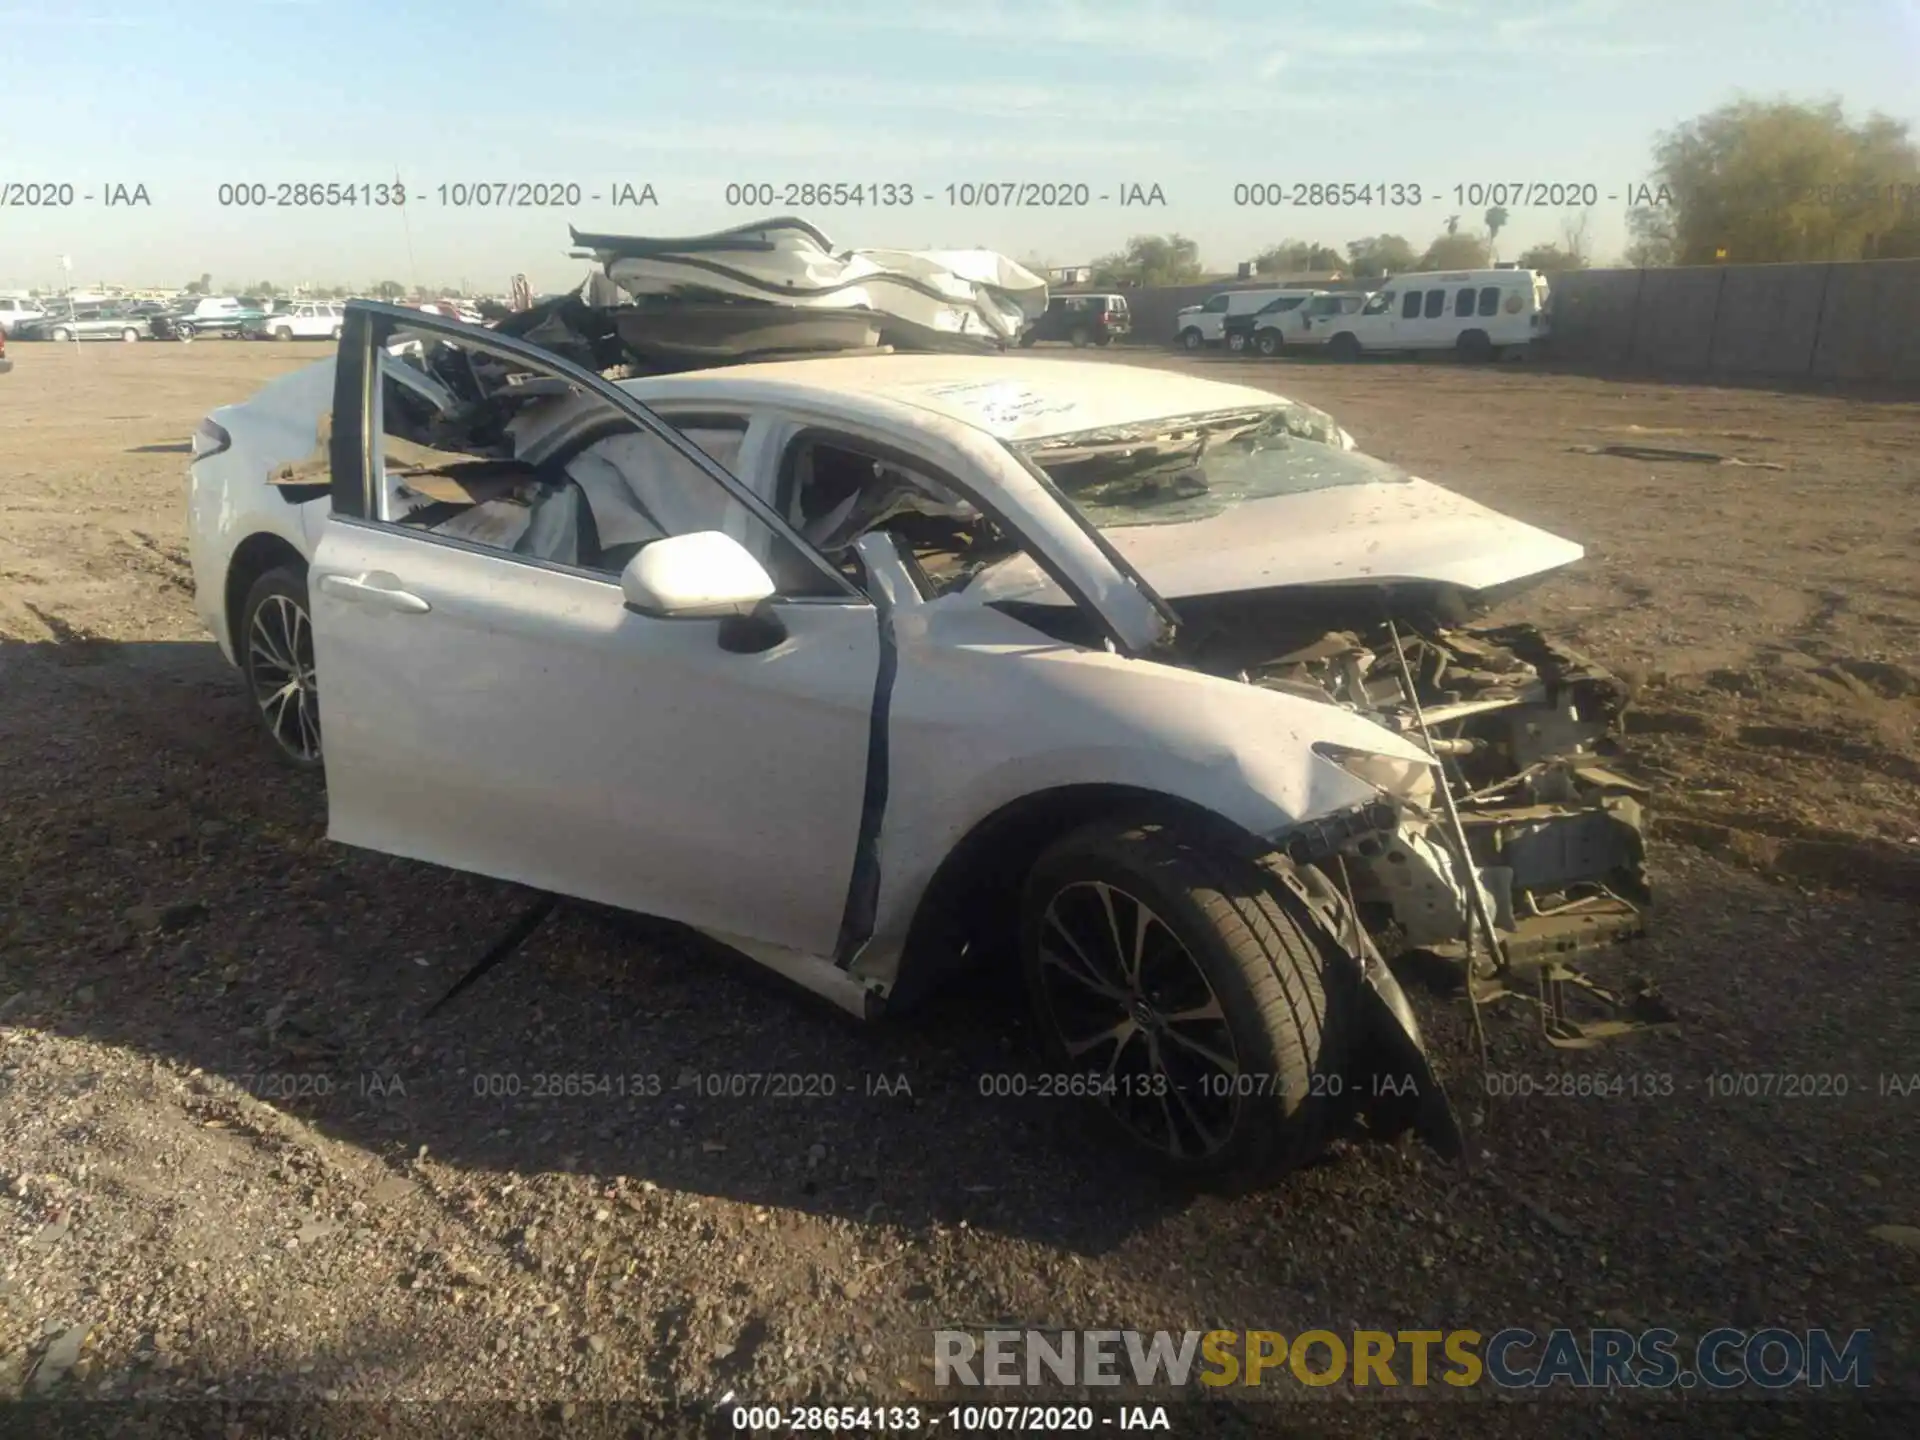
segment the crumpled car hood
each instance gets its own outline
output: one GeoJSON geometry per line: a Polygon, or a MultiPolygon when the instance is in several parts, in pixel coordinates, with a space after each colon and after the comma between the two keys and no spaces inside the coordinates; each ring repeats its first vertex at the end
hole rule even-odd
{"type": "Polygon", "coordinates": [[[868,309],[936,334],[1008,341],[1048,308],[1047,282],[1003,255],[988,251],[834,250],[826,236],[807,223],[791,218],[767,221],[709,235],[673,238],[573,234],[575,244],[592,250],[608,278],[636,299],[660,296],[725,296],[803,308],[868,309]]]}
{"type": "MultiPolygon", "coordinates": [[[[1386,484],[1348,485],[1245,502],[1217,515],[1184,523],[1116,526],[1101,532],[1159,593],[1171,599],[1305,585],[1365,585],[1391,581],[1447,584],[1478,592],[1565,566],[1583,557],[1584,547],[1502,514],[1422,479],[1386,484]]],[[[979,574],[963,592],[980,603],[1068,604],[1067,598],[1030,558],[1020,554],[979,574]]]]}

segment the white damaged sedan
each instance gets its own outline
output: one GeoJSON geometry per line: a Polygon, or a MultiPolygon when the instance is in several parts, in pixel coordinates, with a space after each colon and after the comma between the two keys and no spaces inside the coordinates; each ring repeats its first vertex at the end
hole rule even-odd
{"type": "Polygon", "coordinates": [[[1474,628],[1478,605],[1578,559],[1581,548],[1368,457],[1325,414],[1265,392],[1126,365],[1006,356],[858,353],[610,381],[533,344],[417,312],[353,302],[337,359],[289,375],[201,423],[191,469],[189,538],[201,618],[246,678],[272,744],[292,763],[324,768],[331,839],[683,922],[868,1018],[1001,956],[1017,956],[1055,1065],[1147,1154],[1195,1180],[1255,1184],[1300,1163],[1357,1110],[1452,1148],[1459,1136],[1385,955],[1418,949],[1477,971],[1636,933],[1646,900],[1639,787],[1607,765],[1624,693],[1614,680],[1528,627],[1474,628]]]}

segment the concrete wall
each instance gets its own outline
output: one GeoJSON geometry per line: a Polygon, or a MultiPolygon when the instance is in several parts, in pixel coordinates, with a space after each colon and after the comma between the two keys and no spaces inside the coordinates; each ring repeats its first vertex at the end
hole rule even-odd
{"type": "MultiPolygon", "coordinates": [[[[1595,270],[1566,273],[1553,279],[1553,355],[1559,359],[1673,374],[1799,377],[1819,380],[1920,382],[1920,259],[1819,264],[1737,265],[1634,270],[1595,270]]],[[[1210,285],[1129,292],[1135,343],[1172,344],[1176,310],[1233,285],[1210,285]]]]}

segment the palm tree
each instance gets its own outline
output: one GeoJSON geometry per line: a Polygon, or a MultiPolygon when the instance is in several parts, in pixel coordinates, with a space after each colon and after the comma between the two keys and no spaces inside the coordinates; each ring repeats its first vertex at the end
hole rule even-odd
{"type": "Polygon", "coordinates": [[[1491,263],[1497,259],[1496,243],[1498,234],[1508,221],[1509,215],[1506,207],[1496,205],[1488,210],[1484,217],[1489,236],[1489,259],[1491,263]]]}

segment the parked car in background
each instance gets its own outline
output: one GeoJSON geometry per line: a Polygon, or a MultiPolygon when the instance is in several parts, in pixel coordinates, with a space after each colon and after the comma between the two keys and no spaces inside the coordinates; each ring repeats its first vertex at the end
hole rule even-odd
{"type": "Polygon", "coordinates": [[[423,313],[457,320],[466,324],[480,325],[486,323],[480,313],[464,300],[443,300],[417,303],[407,306],[423,313]]]}
{"type": "Polygon", "coordinates": [[[1252,314],[1276,298],[1301,292],[1280,287],[1264,287],[1219,292],[1199,305],[1184,307],[1178,312],[1176,320],[1176,344],[1183,349],[1195,352],[1207,346],[1223,344],[1226,338],[1226,322],[1229,316],[1252,314]]]}
{"type": "Polygon", "coordinates": [[[20,325],[43,318],[47,314],[40,302],[28,299],[9,298],[0,300],[0,334],[13,334],[20,325]]]}
{"type": "Polygon", "coordinates": [[[249,337],[288,341],[295,339],[337,339],[341,333],[342,313],[340,305],[329,302],[300,302],[292,303],[247,323],[243,330],[249,337]]]}
{"type": "Polygon", "coordinates": [[[1237,352],[1255,347],[1257,337],[1264,332],[1272,348],[1262,353],[1277,353],[1276,337],[1280,334],[1283,317],[1292,313],[1323,292],[1316,289],[1292,289],[1277,292],[1263,305],[1254,310],[1229,311],[1222,323],[1223,339],[1228,349],[1237,352]]]}
{"type": "Polygon", "coordinates": [[[1453,350],[1468,359],[1490,359],[1518,351],[1547,336],[1549,329],[1549,284],[1545,273],[1520,268],[1402,274],[1388,278],[1357,312],[1328,319],[1324,331],[1327,352],[1341,359],[1355,359],[1363,353],[1453,350]]]}
{"type": "Polygon", "coordinates": [[[219,335],[230,338],[240,335],[246,325],[263,317],[263,311],[243,305],[236,297],[203,297],[151,317],[149,323],[151,333],[155,338],[188,341],[203,335],[219,335]]]}
{"type": "Polygon", "coordinates": [[[38,339],[54,341],[107,339],[131,342],[141,339],[146,333],[144,320],[123,304],[77,306],[68,314],[53,314],[21,324],[16,335],[18,339],[38,339]]]}
{"type": "Polygon", "coordinates": [[[1130,310],[1126,298],[1118,294],[1073,294],[1051,296],[1045,313],[1030,324],[1021,334],[1019,344],[1027,347],[1043,341],[1065,342],[1080,348],[1090,345],[1104,346],[1130,332],[1130,310]]]}

